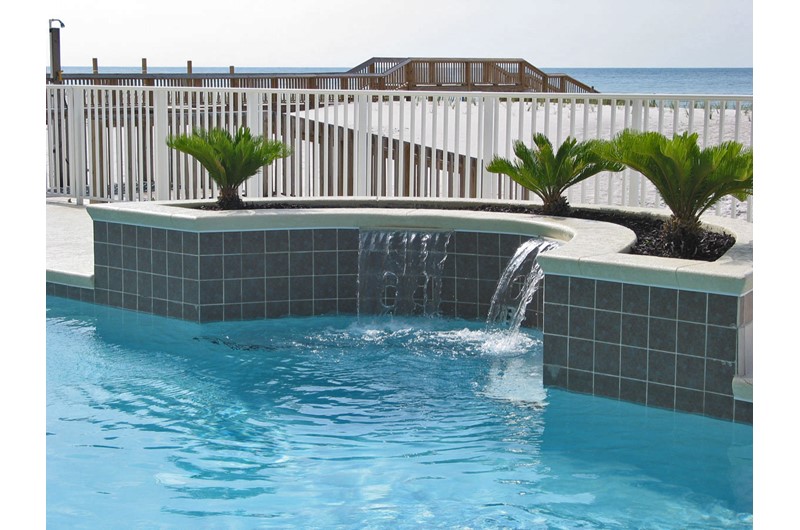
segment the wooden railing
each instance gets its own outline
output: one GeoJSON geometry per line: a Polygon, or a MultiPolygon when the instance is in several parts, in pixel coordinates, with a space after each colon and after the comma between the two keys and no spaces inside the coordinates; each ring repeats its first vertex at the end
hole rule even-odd
{"type": "Polygon", "coordinates": [[[228,73],[166,73],[115,74],[109,73],[63,74],[63,85],[78,85],[169,87],[286,89],[301,90],[442,90],[595,93],[594,89],[565,74],[548,74],[521,59],[460,59],[438,58],[372,58],[346,72],[338,73],[269,74],[253,73],[236,73],[233,69],[228,73]]]}
{"type": "Polygon", "coordinates": [[[411,59],[407,58],[375,58],[373,57],[349,70],[348,73],[371,74],[383,74],[401,64],[408,63],[411,59]]]}

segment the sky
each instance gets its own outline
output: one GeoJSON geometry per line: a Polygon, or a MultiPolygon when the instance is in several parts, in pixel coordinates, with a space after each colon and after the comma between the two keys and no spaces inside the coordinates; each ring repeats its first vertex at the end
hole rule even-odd
{"type": "MultiPolygon", "coordinates": [[[[76,0],[47,0],[39,3],[41,37],[46,40],[45,25],[50,18],[62,19],[61,42],[62,66],[91,66],[93,57],[102,66],[139,66],[145,57],[149,66],[183,66],[190,59],[195,67],[249,66],[352,67],[371,57],[483,57],[524,59],[539,67],[753,67],[753,0],[269,0],[189,1],[143,0],[124,2],[76,0]]],[[[43,67],[49,65],[49,55],[45,55],[43,67]]]]}

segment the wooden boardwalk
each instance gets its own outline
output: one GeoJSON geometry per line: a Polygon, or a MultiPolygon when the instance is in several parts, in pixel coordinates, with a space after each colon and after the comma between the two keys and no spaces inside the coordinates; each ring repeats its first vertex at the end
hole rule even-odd
{"type": "Polygon", "coordinates": [[[117,74],[99,73],[95,61],[94,73],[88,74],[63,73],[61,83],[71,85],[144,86],[283,89],[318,90],[431,90],[558,93],[598,93],[595,89],[565,74],[548,74],[522,59],[388,58],[374,57],[346,72],[337,73],[270,74],[252,73],[237,73],[231,66],[228,74],[194,73],[189,61],[186,73],[148,73],[145,60],[140,74],[117,74]]]}

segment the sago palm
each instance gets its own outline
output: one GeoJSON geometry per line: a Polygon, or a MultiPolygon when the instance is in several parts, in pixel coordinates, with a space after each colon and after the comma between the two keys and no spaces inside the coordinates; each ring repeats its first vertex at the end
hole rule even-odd
{"type": "Polygon", "coordinates": [[[263,167],[270,164],[275,160],[289,156],[292,152],[286,145],[278,141],[267,140],[260,136],[253,136],[249,128],[241,126],[233,136],[227,129],[216,128],[208,130],[195,128],[192,134],[170,136],[167,140],[167,146],[194,157],[207,171],[210,177],[219,187],[217,202],[221,209],[233,209],[242,208],[244,204],[238,193],[239,186],[263,167]]]}
{"type": "Polygon", "coordinates": [[[624,168],[621,164],[604,159],[598,151],[603,142],[599,140],[587,140],[579,143],[575,138],[568,137],[555,152],[549,139],[544,134],[536,133],[533,138],[535,148],[529,148],[520,140],[514,142],[514,152],[519,161],[513,162],[495,155],[487,167],[488,172],[504,174],[542,199],[543,203],[542,212],[547,215],[565,215],[569,213],[570,207],[564,193],[569,187],[604,171],[620,171],[624,168]]]}
{"type": "Polygon", "coordinates": [[[663,234],[665,241],[678,257],[692,257],[696,252],[702,231],[700,216],[724,197],[730,195],[742,201],[753,193],[753,151],[737,142],[730,141],[701,149],[698,144],[698,133],[676,134],[670,139],[659,133],[624,130],[608,145],[607,158],[612,161],[621,163],[640,173],[654,185],[672,214],[671,218],[664,226],[663,234]]]}

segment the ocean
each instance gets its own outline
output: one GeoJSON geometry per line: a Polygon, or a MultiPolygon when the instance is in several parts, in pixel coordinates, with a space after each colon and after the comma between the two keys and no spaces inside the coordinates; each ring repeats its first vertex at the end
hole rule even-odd
{"type": "MultiPolygon", "coordinates": [[[[753,68],[541,68],[548,74],[562,73],[567,74],[603,93],[668,94],[677,94],[753,95],[753,68]]],[[[348,71],[350,67],[333,68],[315,67],[304,68],[296,67],[236,67],[238,73],[331,73],[348,71]]],[[[140,67],[100,67],[100,73],[141,73],[140,67]]],[[[185,73],[185,67],[148,67],[149,73],[185,73]]],[[[192,70],[196,73],[228,73],[228,67],[196,67],[192,70]]],[[[91,67],[64,67],[64,73],[91,73],[91,67]]]]}
{"type": "Polygon", "coordinates": [[[682,94],[753,95],[753,68],[564,68],[542,69],[548,73],[565,73],[603,93],[682,94]]]}

